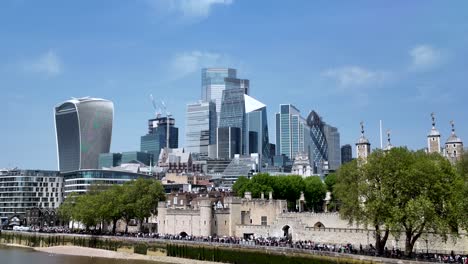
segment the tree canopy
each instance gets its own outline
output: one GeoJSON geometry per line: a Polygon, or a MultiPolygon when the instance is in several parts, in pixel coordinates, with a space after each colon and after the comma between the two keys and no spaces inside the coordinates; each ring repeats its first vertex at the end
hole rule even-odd
{"type": "Polygon", "coordinates": [[[88,228],[94,226],[102,222],[113,222],[113,233],[115,233],[116,222],[120,219],[124,219],[128,227],[128,222],[132,219],[137,219],[141,225],[145,218],[157,213],[156,211],[158,202],[165,200],[165,195],[164,190],[159,181],[140,178],[122,185],[102,186],[94,186],[86,193],[81,195],[73,194],[69,195],[59,208],[59,213],[63,221],[79,221],[88,228]]]}
{"type": "Polygon", "coordinates": [[[389,151],[376,151],[371,154],[366,161],[360,160],[351,162],[344,165],[338,170],[335,188],[337,197],[341,201],[340,214],[347,220],[375,228],[376,232],[376,249],[381,253],[385,245],[389,232],[393,232],[396,237],[403,233],[405,237],[405,254],[411,255],[415,243],[424,232],[433,232],[445,238],[449,235],[457,233],[461,222],[460,212],[464,210],[460,201],[460,194],[466,184],[447,159],[438,154],[427,154],[422,151],[413,152],[405,148],[394,148],[389,151]]]}
{"type": "Polygon", "coordinates": [[[287,200],[289,208],[291,209],[295,208],[296,201],[300,198],[301,192],[304,192],[307,207],[312,210],[316,211],[321,209],[326,193],[326,189],[324,184],[319,177],[309,177],[304,179],[300,176],[295,175],[281,176],[271,176],[268,174],[258,174],[249,179],[245,177],[240,177],[235,183],[232,188],[237,195],[242,197],[247,191],[252,193],[252,197],[259,198],[262,192],[267,195],[271,190],[274,199],[280,199],[287,200]]]}

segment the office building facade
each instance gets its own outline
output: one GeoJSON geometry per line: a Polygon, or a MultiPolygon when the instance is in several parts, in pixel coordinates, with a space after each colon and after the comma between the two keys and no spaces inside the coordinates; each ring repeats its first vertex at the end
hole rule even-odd
{"type": "Polygon", "coordinates": [[[216,144],[216,130],[217,126],[216,105],[214,102],[199,102],[187,105],[186,126],[186,151],[199,154],[200,159],[206,159],[209,154],[209,145],[216,144]]]}
{"type": "Polygon", "coordinates": [[[241,154],[241,144],[242,130],[237,127],[222,127],[217,129],[217,145],[216,143],[217,151],[217,159],[232,159],[237,154],[241,154]]]}
{"type": "Polygon", "coordinates": [[[246,124],[245,128],[248,134],[248,137],[246,137],[246,146],[248,146],[248,151],[245,155],[254,153],[258,153],[260,156],[262,164],[269,163],[271,156],[275,154],[270,152],[270,148],[268,126],[268,122],[266,105],[253,98],[248,95],[244,95],[245,107],[245,120],[246,124]]]}
{"type": "Polygon", "coordinates": [[[178,129],[175,125],[175,119],[166,117],[156,117],[158,118],[148,120],[148,133],[141,137],[141,141],[140,148],[141,152],[144,152],[152,155],[153,159],[153,164],[158,159],[161,149],[167,147],[167,134],[169,131],[169,148],[178,148],[178,129]]]}
{"type": "Polygon", "coordinates": [[[113,113],[113,103],[107,100],[102,99],[85,97],[86,98],[72,99],[60,104],[54,109],[57,146],[58,166],[60,171],[64,172],[82,169],[94,169],[98,168],[98,158],[100,153],[109,153],[112,133],[113,113]]]}
{"type": "Polygon", "coordinates": [[[341,151],[340,138],[340,134],[337,128],[327,124],[325,124],[324,127],[324,132],[328,147],[328,160],[329,170],[333,171],[338,169],[341,165],[341,151]]]}
{"type": "Polygon", "coordinates": [[[323,162],[328,161],[328,145],[327,138],[325,132],[325,125],[321,118],[315,111],[311,111],[311,112],[308,116],[307,120],[307,124],[310,128],[310,136],[313,144],[312,149],[313,156],[311,161],[314,162],[315,166],[320,166],[323,162]]]}
{"type": "Polygon", "coordinates": [[[344,164],[349,162],[352,161],[353,157],[352,156],[352,148],[350,144],[346,144],[341,147],[341,163],[344,164]]]}
{"type": "Polygon", "coordinates": [[[235,69],[225,68],[203,68],[202,71],[202,88],[201,97],[202,101],[207,102],[213,101],[215,103],[217,116],[217,123],[219,124],[221,109],[223,95],[223,91],[227,89],[243,89],[245,93],[249,94],[249,80],[237,79],[237,72],[235,69]]]}
{"type": "Polygon", "coordinates": [[[298,153],[307,153],[310,158],[311,156],[311,144],[310,129],[305,120],[300,114],[300,111],[294,106],[290,104],[282,104],[280,107],[280,112],[276,114],[276,156],[284,155],[293,160],[298,153]]]}
{"type": "Polygon", "coordinates": [[[135,180],[139,178],[151,179],[154,177],[149,175],[140,173],[136,173],[127,171],[103,170],[78,170],[80,171],[75,171],[64,173],[63,172],[64,197],[66,198],[69,194],[74,193],[81,194],[85,193],[89,190],[92,185],[104,186],[108,186],[118,184],[123,184],[130,181],[135,180]]]}
{"type": "Polygon", "coordinates": [[[22,220],[26,216],[26,212],[34,207],[50,209],[55,209],[59,207],[63,200],[63,178],[58,171],[30,170],[10,169],[12,170],[0,170],[0,218],[2,223],[15,215],[22,220]]]}

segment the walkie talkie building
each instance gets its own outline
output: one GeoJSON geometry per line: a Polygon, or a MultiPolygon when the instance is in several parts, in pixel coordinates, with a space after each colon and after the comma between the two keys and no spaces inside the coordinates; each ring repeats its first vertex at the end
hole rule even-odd
{"type": "Polygon", "coordinates": [[[60,172],[66,172],[87,169],[98,169],[99,154],[109,152],[110,148],[112,132],[113,114],[113,102],[103,99],[84,97],[86,98],[73,99],[63,102],[54,109],[57,146],[58,165],[60,172]]]}

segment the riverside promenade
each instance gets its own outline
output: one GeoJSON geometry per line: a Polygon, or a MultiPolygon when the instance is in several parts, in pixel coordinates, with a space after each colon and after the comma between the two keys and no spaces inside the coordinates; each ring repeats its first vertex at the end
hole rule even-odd
{"type": "MultiPolygon", "coordinates": [[[[275,246],[269,245],[262,245],[256,244],[252,241],[240,241],[236,240],[236,244],[228,238],[214,241],[208,241],[198,240],[194,241],[181,239],[176,237],[169,238],[153,237],[112,236],[99,236],[83,234],[50,233],[3,231],[3,237],[9,234],[18,237],[23,237],[23,242],[28,237],[37,237],[42,241],[35,247],[42,247],[57,246],[57,244],[49,244],[43,241],[51,240],[58,241],[58,245],[71,245],[71,241],[83,239],[83,240],[110,241],[113,243],[118,243],[120,247],[132,248],[142,244],[158,249],[166,254],[166,248],[170,245],[182,246],[196,248],[214,248],[225,249],[239,253],[246,252],[255,252],[259,254],[267,254],[273,256],[292,256],[305,257],[313,259],[321,259],[325,262],[338,262],[375,263],[403,263],[410,264],[434,262],[450,262],[465,263],[467,260],[466,256],[460,256],[460,261],[445,261],[446,256],[431,254],[424,256],[420,255],[416,258],[411,260],[399,258],[387,258],[364,255],[360,255],[361,252],[354,250],[354,254],[337,251],[333,251],[324,244],[319,251],[314,248],[304,248],[304,244],[299,247],[300,244],[280,244],[275,246]]],[[[84,244],[81,246],[88,247],[95,247],[88,242],[88,245],[84,244]]],[[[16,241],[10,241],[13,245],[16,241]]],[[[111,250],[117,250],[117,248],[111,250]]]]}

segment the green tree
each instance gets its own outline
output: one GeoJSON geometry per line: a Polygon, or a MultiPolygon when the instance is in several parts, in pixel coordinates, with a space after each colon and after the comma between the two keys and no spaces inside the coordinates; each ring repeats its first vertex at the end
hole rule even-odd
{"type": "Polygon", "coordinates": [[[238,178],[234,184],[233,183],[232,189],[237,196],[241,197],[245,196],[244,195],[246,184],[248,184],[249,180],[247,177],[243,176],[242,176],[238,178]]]}
{"type": "Polygon", "coordinates": [[[316,212],[320,211],[322,207],[324,198],[325,198],[326,194],[326,188],[324,184],[320,178],[318,177],[307,177],[304,181],[304,197],[306,201],[306,204],[309,209],[311,209],[316,212]]]}
{"type": "Polygon", "coordinates": [[[416,242],[424,232],[433,232],[445,238],[450,234],[457,232],[460,220],[459,213],[462,208],[457,196],[463,185],[463,180],[447,160],[438,154],[429,155],[423,152],[412,152],[404,148],[394,148],[388,152],[376,151],[371,154],[366,161],[353,161],[342,166],[337,174],[336,194],[341,203],[340,214],[352,223],[354,222],[375,228],[376,232],[376,250],[381,254],[391,229],[397,237],[402,232],[405,236],[405,254],[410,256],[416,242]]]}
{"type": "Polygon", "coordinates": [[[461,207],[458,199],[460,196],[456,194],[461,190],[464,183],[462,177],[458,174],[448,160],[438,154],[427,154],[422,151],[414,152],[410,152],[405,149],[399,151],[404,151],[412,156],[410,162],[407,167],[400,168],[393,176],[392,186],[385,186],[388,188],[393,188],[394,195],[390,210],[390,218],[388,223],[394,231],[402,231],[405,235],[405,254],[411,257],[414,245],[424,232],[434,232],[446,240],[449,235],[458,233],[460,223],[459,212],[466,209],[461,207]]]}
{"type": "Polygon", "coordinates": [[[330,200],[328,206],[328,210],[331,211],[336,211],[338,208],[338,202],[336,199],[335,190],[334,192],[334,187],[336,183],[336,179],[337,179],[336,173],[332,173],[328,175],[327,175],[324,181],[327,191],[330,192],[330,200]]]}
{"type": "Polygon", "coordinates": [[[67,196],[67,197],[62,203],[59,207],[58,212],[59,219],[63,222],[62,223],[66,224],[68,226],[72,221],[72,228],[73,226],[73,221],[76,216],[75,204],[75,200],[78,194],[76,193],[72,193],[67,196]]]}

